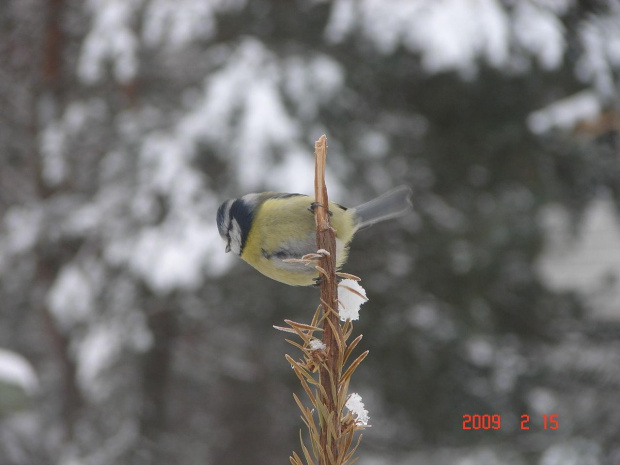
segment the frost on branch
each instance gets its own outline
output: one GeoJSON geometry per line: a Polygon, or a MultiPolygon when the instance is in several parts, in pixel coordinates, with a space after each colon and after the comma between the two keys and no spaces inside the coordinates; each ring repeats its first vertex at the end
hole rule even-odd
{"type": "Polygon", "coordinates": [[[368,411],[365,408],[364,404],[360,395],[356,393],[352,393],[349,397],[345,405],[350,412],[356,417],[356,423],[364,426],[368,425],[369,417],[368,411]]]}
{"type": "Polygon", "coordinates": [[[343,321],[349,320],[354,321],[359,319],[359,312],[361,305],[367,301],[365,289],[357,282],[351,279],[345,279],[339,283],[338,290],[339,312],[340,319],[343,321]]]}

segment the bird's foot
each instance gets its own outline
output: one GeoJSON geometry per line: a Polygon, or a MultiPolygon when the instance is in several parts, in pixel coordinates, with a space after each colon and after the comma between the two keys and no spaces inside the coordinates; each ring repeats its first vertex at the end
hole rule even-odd
{"type": "MultiPolygon", "coordinates": [[[[314,215],[315,213],[315,209],[318,207],[323,207],[323,208],[325,207],[317,202],[312,202],[308,210],[309,211],[314,215]]],[[[328,214],[330,217],[333,216],[333,213],[329,210],[328,209],[328,214]]]]}

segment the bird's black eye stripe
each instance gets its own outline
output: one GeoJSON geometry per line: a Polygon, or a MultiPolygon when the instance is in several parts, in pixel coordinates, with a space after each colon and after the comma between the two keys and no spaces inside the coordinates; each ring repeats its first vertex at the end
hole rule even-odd
{"type": "Polygon", "coordinates": [[[254,214],[253,213],[253,209],[242,199],[237,199],[231,204],[230,211],[230,218],[237,221],[241,235],[240,253],[242,252],[246,242],[252,223],[254,214]]]}

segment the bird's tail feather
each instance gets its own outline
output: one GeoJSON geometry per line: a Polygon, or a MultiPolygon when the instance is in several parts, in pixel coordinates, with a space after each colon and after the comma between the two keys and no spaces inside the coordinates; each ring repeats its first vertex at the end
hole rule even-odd
{"type": "Polygon", "coordinates": [[[395,188],[376,198],[355,208],[357,217],[358,229],[368,227],[379,222],[401,216],[411,210],[412,206],[410,198],[411,196],[411,189],[407,186],[403,185],[395,188]]]}

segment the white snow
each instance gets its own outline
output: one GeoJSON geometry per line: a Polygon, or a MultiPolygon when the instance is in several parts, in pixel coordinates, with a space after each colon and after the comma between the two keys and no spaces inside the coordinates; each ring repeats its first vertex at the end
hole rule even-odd
{"type": "Polygon", "coordinates": [[[38,387],[38,378],[31,364],[23,357],[17,353],[0,348],[0,382],[18,386],[28,393],[34,393],[38,387]]]}
{"type": "Polygon", "coordinates": [[[79,383],[84,392],[96,398],[100,398],[107,394],[108,385],[97,379],[102,371],[111,365],[118,355],[122,347],[122,332],[116,327],[112,325],[100,324],[92,327],[76,347],[76,356],[78,369],[77,374],[79,383]]]}
{"type": "Polygon", "coordinates": [[[408,314],[406,316],[406,320],[411,326],[425,330],[431,330],[437,326],[440,320],[438,309],[431,303],[425,302],[421,302],[409,310],[408,314]]]}
{"type": "Polygon", "coordinates": [[[246,0],[152,0],[146,3],[144,14],[144,25],[142,36],[145,44],[152,47],[161,46],[167,46],[174,49],[179,49],[190,44],[194,41],[208,39],[214,35],[217,27],[216,20],[216,15],[221,12],[239,9],[245,5],[246,0]]]}
{"type": "Polygon", "coordinates": [[[513,391],[518,380],[523,373],[527,371],[527,361],[519,352],[516,346],[507,341],[507,343],[500,345],[496,350],[494,354],[494,359],[493,370],[491,379],[494,391],[507,393],[513,391]]]}
{"type": "Polygon", "coordinates": [[[620,7],[615,6],[607,17],[593,17],[581,27],[580,37],[584,47],[584,52],[579,61],[577,68],[577,75],[584,81],[591,83],[599,94],[613,101],[618,91],[617,69],[620,65],[620,7]]]}
{"type": "Polygon", "coordinates": [[[427,7],[416,12],[413,24],[404,25],[405,43],[412,50],[418,50],[423,54],[422,63],[430,73],[455,69],[467,75],[474,71],[476,57],[481,56],[494,66],[501,66],[507,61],[509,48],[508,19],[505,12],[495,0],[450,0],[442,2],[427,3],[427,7]]]}
{"type": "Polygon", "coordinates": [[[311,350],[325,350],[326,348],[326,346],[321,340],[317,339],[312,339],[309,344],[311,350]]]}
{"type": "Polygon", "coordinates": [[[359,143],[359,151],[373,159],[384,159],[390,149],[390,139],[382,132],[372,128],[370,128],[361,135],[359,143]]]}
{"type": "Polygon", "coordinates": [[[136,11],[140,7],[141,0],[90,0],[85,3],[93,18],[93,24],[84,41],[78,64],[78,75],[84,83],[91,84],[100,81],[103,77],[105,66],[108,62],[112,64],[114,76],[119,83],[128,83],[136,76],[138,66],[137,55],[139,42],[134,33],[133,22],[136,11]]]}
{"type": "Polygon", "coordinates": [[[514,30],[516,41],[527,51],[537,58],[541,66],[547,70],[555,69],[561,64],[565,47],[564,30],[562,23],[555,12],[547,10],[527,1],[520,1],[515,6],[514,30]]]}
{"type": "Polygon", "coordinates": [[[33,209],[26,206],[13,206],[4,215],[4,222],[0,236],[0,250],[2,256],[16,255],[27,251],[34,245],[40,232],[42,217],[42,212],[38,209],[33,209]]]}
{"type": "MultiPolygon", "coordinates": [[[[132,270],[144,279],[155,292],[164,295],[176,289],[194,289],[202,283],[202,271],[209,265],[212,272],[217,273],[216,264],[220,268],[226,265],[221,261],[215,261],[211,260],[213,256],[224,255],[223,245],[213,221],[198,217],[193,218],[189,217],[183,218],[172,215],[160,226],[143,230],[131,244],[126,249],[121,251],[122,256],[128,254],[129,264],[132,270]]],[[[119,249],[109,251],[113,254],[119,249]]]]}
{"type": "Polygon", "coordinates": [[[363,425],[368,425],[369,417],[368,411],[367,411],[360,395],[356,393],[352,393],[349,397],[345,405],[351,412],[356,418],[356,423],[363,425]]]}
{"type": "Polygon", "coordinates": [[[536,111],[530,114],[527,119],[527,123],[530,130],[536,134],[541,134],[553,129],[568,130],[574,128],[577,123],[592,119],[600,113],[601,107],[597,94],[591,90],[586,90],[557,101],[542,109],[536,111]]]}
{"type": "Polygon", "coordinates": [[[154,132],[145,136],[140,153],[140,168],[139,172],[141,188],[149,194],[154,191],[171,197],[170,201],[185,203],[195,194],[199,192],[202,185],[202,176],[190,165],[194,154],[192,140],[184,139],[178,135],[161,132],[154,132]]]}
{"type": "Polygon", "coordinates": [[[131,312],[123,310],[123,311],[104,321],[94,321],[83,335],[75,338],[72,350],[77,363],[77,376],[80,387],[84,393],[95,400],[104,398],[113,386],[105,376],[105,371],[116,363],[122,355],[128,351],[134,352],[143,352],[151,347],[153,343],[153,337],[147,326],[144,314],[139,310],[133,308],[131,312]]]}
{"type": "Polygon", "coordinates": [[[595,442],[578,437],[568,441],[552,441],[543,453],[539,462],[540,465],[602,465],[606,460],[599,444],[595,442]]]}
{"type": "Polygon", "coordinates": [[[70,146],[71,138],[76,136],[94,119],[100,118],[105,115],[106,109],[105,105],[101,100],[93,98],[87,101],[69,103],[60,118],[51,120],[40,132],[38,141],[41,157],[43,178],[48,186],[56,186],[66,179],[68,172],[67,151],[70,146]]]}
{"type": "Polygon", "coordinates": [[[345,72],[341,64],[326,55],[318,55],[310,58],[292,57],[285,59],[282,63],[283,90],[295,105],[295,110],[300,119],[314,121],[316,120],[320,104],[326,102],[335,97],[344,86],[345,72]]]}
{"type": "Polygon", "coordinates": [[[43,177],[47,185],[51,186],[55,186],[59,184],[65,179],[67,169],[64,151],[66,143],[66,134],[61,124],[56,123],[52,123],[45,128],[40,134],[39,139],[39,146],[41,155],[42,171],[43,177]]]}
{"type": "Polygon", "coordinates": [[[202,135],[201,129],[206,127],[206,120],[201,123],[190,114],[169,131],[155,131],[146,135],[143,139],[138,162],[140,166],[137,189],[129,205],[134,216],[147,224],[133,234],[116,234],[105,246],[105,257],[112,265],[128,264],[131,270],[147,282],[154,291],[161,295],[177,289],[193,289],[202,283],[204,270],[213,275],[219,274],[227,268],[229,261],[223,252],[222,244],[213,219],[217,205],[217,199],[209,195],[205,185],[205,179],[192,164],[196,143],[202,135]],[[156,193],[168,200],[163,210],[156,202],[156,193]],[[165,216],[158,224],[149,224],[159,215],[165,216]]]}
{"type": "Polygon", "coordinates": [[[495,349],[489,340],[481,336],[473,336],[466,341],[465,352],[469,360],[479,367],[488,367],[493,363],[495,356],[495,349]]]}
{"type": "Polygon", "coordinates": [[[264,76],[249,85],[245,98],[243,115],[240,122],[239,135],[230,143],[241,159],[237,167],[241,184],[247,186],[258,186],[264,178],[264,173],[271,165],[269,155],[274,147],[284,147],[298,138],[298,129],[291,116],[287,113],[278,89],[278,83],[274,81],[272,76],[264,76]]]}
{"type": "Polygon", "coordinates": [[[537,269],[545,283],[552,289],[559,291],[575,291],[582,295],[589,304],[596,317],[615,320],[620,319],[620,246],[620,222],[612,200],[604,195],[591,202],[575,235],[569,233],[571,227],[568,214],[562,206],[550,205],[542,212],[541,221],[547,236],[546,246],[537,263],[537,269]]]}
{"type": "Polygon", "coordinates": [[[151,47],[168,44],[173,48],[179,48],[196,39],[205,39],[210,37],[214,34],[216,26],[212,6],[209,1],[181,0],[174,1],[166,0],[153,0],[148,2],[144,14],[144,27],[142,31],[144,42],[151,47]]]}
{"type": "Polygon", "coordinates": [[[510,64],[517,51],[532,54],[547,70],[559,66],[565,49],[562,23],[556,19],[556,15],[568,7],[567,0],[543,0],[535,2],[516,2],[514,8],[507,8],[500,0],[446,0],[433,2],[425,0],[336,0],[325,33],[329,41],[340,42],[353,33],[360,34],[371,40],[380,51],[387,54],[396,52],[398,46],[402,45],[413,51],[421,53],[423,66],[431,73],[454,70],[465,76],[471,76],[476,70],[476,60],[483,57],[490,65],[500,68],[510,64]]]}
{"type": "MultiPolygon", "coordinates": [[[[289,96],[298,99],[299,86],[305,88],[306,84],[292,83],[297,74],[291,71],[293,65],[289,62],[282,62],[261,43],[249,38],[242,41],[236,49],[231,51],[225,65],[206,79],[203,92],[187,116],[182,119],[177,130],[180,139],[191,145],[199,140],[220,148],[227,162],[235,166],[234,173],[243,193],[254,191],[266,185],[271,188],[299,191],[300,187],[294,188],[294,182],[308,175],[308,170],[312,160],[312,149],[304,139],[297,121],[287,108],[280,88],[284,87],[289,96]],[[289,80],[283,83],[281,79],[289,80]]],[[[311,103],[314,98],[325,98],[322,92],[333,93],[340,82],[341,70],[325,58],[316,58],[308,64],[308,70],[316,74],[313,84],[316,96],[310,99],[307,109],[317,105],[311,103]]],[[[313,76],[306,76],[306,82],[313,76]]]]}
{"type": "Polygon", "coordinates": [[[94,232],[96,228],[100,227],[100,223],[103,213],[98,205],[93,203],[86,203],[75,210],[71,212],[62,228],[70,235],[83,236],[94,232]]]}
{"type": "Polygon", "coordinates": [[[338,285],[339,316],[342,321],[350,320],[354,321],[359,319],[359,312],[361,305],[367,301],[365,289],[356,281],[349,279],[343,279],[338,285]]]}
{"type": "MultiPolygon", "coordinates": [[[[269,188],[276,191],[287,192],[296,192],[306,194],[314,193],[314,159],[312,149],[309,144],[309,148],[305,151],[301,149],[289,152],[288,156],[278,164],[269,168],[269,188]]],[[[334,189],[329,190],[330,200],[332,193],[336,193],[337,191],[334,183],[334,189]]]]}
{"type": "Polygon", "coordinates": [[[325,32],[325,36],[328,41],[338,43],[345,39],[353,28],[356,20],[355,15],[355,7],[359,0],[338,0],[333,2],[330,12],[330,17],[325,32]]]}
{"type": "MultiPolygon", "coordinates": [[[[527,395],[527,402],[532,412],[539,415],[548,414],[551,412],[557,412],[559,407],[558,402],[552,390],[541,387],[531,389],[531,390],[527,395]]],[[[596,364],[592,365],[589,365],[589,367],[595,366],[596,364]]]]}
{"type": "Polygon", "coordinates": [[[74,325],[87,322],[94,312],[94,301],[95,297],[94,292],[93,283],[85,271],[75,264],[71,263],[63,267],[49,291],[47,296],[47,300],[50,310],[60,327],[66,332],[73,328],[74,325]]]}
{"type": "Polygon", "coordinates": [[[563,14],[574,4],[575,0],[535,0],[535,4],[540,7],[547,9],[559,15],[563,14]]]}

